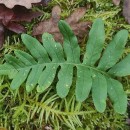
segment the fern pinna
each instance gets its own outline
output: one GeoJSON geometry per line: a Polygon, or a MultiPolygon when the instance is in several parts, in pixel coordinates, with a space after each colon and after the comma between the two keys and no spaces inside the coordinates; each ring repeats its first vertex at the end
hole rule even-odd
{"type": "Polygon", "coordinates": [[[27,92],[32,91],[36,87],[38,92],[42,92],[48,88],[52,83],[57,73],[58,73],[58,81],[56,86],[57,94],[62,98],[66,97],[69,91],[72,84],[74,70],[76,70],[77,77],[76,82],[75,93],[77,101],[82,102],[87,99],[91,90],[94,104],[98,112],[104,112],[106,105],[107,93],[113,103],[115,111],[122,114],[126,112],[127,104],[127,96],[124,90],[122,84],[118,80],[114,79],[117,76],[125,76],[130,74],[130,53],[121,61],[119,61],[122,55],[128,37],[128,33],[126,30],[122,30],[117,33],[112,41],[108,45],[101,56],[105,39],[104,22],[100,19],[96,19],[93,24],[89,34],[89,38],[86,47],[86,52],[83,59],[83,62],[81,62],[80,57],[80,48],[76,37],[69,26],[66,22],[61,20],[59,23],[59,29],[63,36],[64,40],[63,46],[59,43],[55,42],[52,35],[46,33],[42,35],[43,44],[39,43],[36,39],[26,34],[22,34],[22,40],[27,49],[29,50],[30,54],[20,50],[14,50],[15,57],[9,54],[5,55],[5,63],[0,66],[0,75],[8,75],[11,79],[12,77],[11,88],[15,90],[19,88],[22,83],[26,82],[26,88],[27,92]]]}

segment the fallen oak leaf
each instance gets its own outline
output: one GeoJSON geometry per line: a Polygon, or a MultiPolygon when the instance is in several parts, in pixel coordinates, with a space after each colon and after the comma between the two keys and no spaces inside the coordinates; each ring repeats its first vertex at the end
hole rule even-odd
{"type": "Polygon", "coordinates": [[[123,9],[123,15],[130,25],[130,0],[124,0],[123,9]]]}
{"type": "Polygon", "coordinates": [[[90,27],[91,23],[92,22],[79,22],[80,19],[84,16],[86,12],[86,8],[81,7],[81,8],[78,9],[73,12],[66,20],[67,24],[68,22],[72,28],[72,29],[77,37],[79,37],[79,39],[81,39],[85,36],[87,32],[89,27],[90,27]]]}
{"type": "Polygon", "coordinates": [[[80,8],[75,10],[66,20],[68,23],[73,24],[77,24],[75,23],[79,22],[80,19],[84,16],[86,12],[86,8],[82,7],[80,8]]]}
{"type": "Polygon", "coordinates": [[[61,8],[58,6],[54,6],[52,10],[52,17],[48,20],[46,20],[37,24],[38,25],[34,26],[33,31],[33,35],[37,36],[40,35],[40,37],[37,39],[41,39],[41,33],[42,34],[45,32],[47,32],[54,35],[55,39],[55,40],[60,41],[62,41],[62,35],[59,33],[58,22],[60,20],[61,8]]]}
{"type": "MultiPolygon", "coordinates": [[[[46,21],[41,22],[35,26],[34,26],[33,30],[33,34],[34,36],[38,36],[46,32],[47,32],[54,35],[55,40],[59,42],[62,42],[63,40],[62,36],[59,31],[58,26],[58,21],[60,20],[61,8],[59,6],[55,6],[54,8],[53,6],[52,13],[52,17],[48,20],[44,20],[46,21]]],[[[86,12],[86,8],[81,7],[81,8],[76,9],[69,17],[64,20],[71,26],[71,27],[75,34],[79,39],[79,40],[83,38],[87,33],[88,29],[91,24],[91,22],[79,22],[79,20],[83,17],[86,12]]],[[[40,38],[41,40],[41,35],[40,38]]]]}

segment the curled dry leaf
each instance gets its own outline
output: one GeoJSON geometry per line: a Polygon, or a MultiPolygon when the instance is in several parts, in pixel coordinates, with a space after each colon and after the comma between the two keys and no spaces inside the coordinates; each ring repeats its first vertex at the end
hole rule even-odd
{"type": "Polygon", "coordinates": [[[121,0],[113,0],[113,3],[118,6],[119,5],[121,0]]]}
{"type": "MultiPolygon", "coordinates": [[[[55,6],[54,8],[53,6],[52,13],[52,17],[48,20],[41,22],[34,27],[33,31],[33,35],[38,36],[40,36],[39,40],[40,38],[41,40],[41,34],[45,33],[46,32],[47,32],[54,35],[55,40],[62,43],[63,39],[59,31],[58,26],[58,21],[60,20],[61,8],[59,6],[55,6]]],[[[76,9],[69,17],[64,20],[71,26],[71,27],[75,34],[79,39],[79,40],[83,38],[87,33],[88,29],[91,24],[91,22],[79,22],[79,20],[83,17],[86,12],[86,8],[81,7],[81,8],[76,9]]]]}
{"type": "Polygon", "coordinates": [[[39,12],[31,12],[31,10],[28,10],[24,7],[20,6],[16,6],[12,9],[10,9],[4,6],[5,5],[0,5],[0,48],[2,47],[4,40],[4,36],[5,28],[12,31],[16,33],[22,33],[26,31],[23,25],[22,25],[18,22],[25,21],[30,22],[32,19],[37,17],[41,15],[41,13],[39,12]]]}
{"type": "Polygon", "coordinates": [[[124,0],[123,11],[123,15],[130,25],[130,0],[124,0]]]}

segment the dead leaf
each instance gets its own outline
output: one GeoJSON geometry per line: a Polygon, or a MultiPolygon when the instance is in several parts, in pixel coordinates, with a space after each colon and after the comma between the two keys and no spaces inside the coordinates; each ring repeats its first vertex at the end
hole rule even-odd
{"type": "Polygon", "coordinates": [[[39,4],[44,5],[46,5],[44,6],[48,5],[48,3],[52,0],[40,0],[42,1],[38,3],[34,3],[34,5],[41,5],[39,4]]]}
{"type": "Polygon", "coordinates": [[[14,14],[13,10],[7,8],[3,5],[0,5],[0,21],[2,21],[2,23],[6,26],[11,19],[13,18],[14,14]]]}
{"type": "Polygon", "coordinates": [[[13,8],[15,5],[19,5],[23,6],[27,8],[31,8],[32,4],[33,3],[37,3],[42,1],[40,0],[0,0],[0,4],[4,4],[5,6],[9,8],[13,8]]]}
{"type": "Polygon", "coordinates": [[[28,22],[32,22],[30,21],[34,18],[36,18],[42,15],[42,13],[38,12],[32,12],[32,11],[20,6],[15,6],[13,9],[14,13],[14,17],[13,17],[12,21],[19,22],[25,21],[28,22]]]}
{"type": "Polygon", "coordinates": [[[51,126],[45,126],[44,130],[53,130],[51,126]]]}
{"type": "Polygon", "coordinates": [[[18,34],[23,33],[27,32],[26,31],[26,29],[24,28],[25,27],[17,23],[12,22],[8,22],[10,23],[6,26],[8,29],[8,30],[12,31],[18,34]]]}
{"type": "Polygon", "coordinates": [[[39,12],[33,12],[30,10],[29,10],[22,6],[16,6],[12,9],[10,9],[3,5],[0,5],[0,48],[1,48],[4,42],[4,36],[5,28],[12,31],[16,33],[22,33],[26,32],[25,27],[19,23],[22,21],[29,22],[34,18],[38,18],[37,17],[43,14],[39,12]]]}
{"type": "MultiPolygon", "coordinates": [[[[59,6],[55,6],[52,10],[52,17],[48,20],[44,20],[46,21],[41,22],[34,27],[33,31],[33,35],[38,36],[36,35],[40,35],[46,32],[47,32],[53,35],[56,41],[61,42],[63,41],[62,35],[60,33],[58,27],[58,21],[60,20],[61,8],[59,6]]],[[[81,8],[76,9],[69,17],[64,20],[70,25],[76,36],[80,39],[81,39],[87,34],[89,26],[91,25],[91,22],[79,22],[79,20],[83,17],[86,12],[86,8],[81,7],[81,8]]]]}
{"type": "Polygon", "coordinates": [[[4,35],[5,29],[3,25],[4,24],[0,24],[0,48],[1,48],[4,42],[4,35]]]}
{"type": "Polygon", "coordinates": [[[124,0],[123,11],[123,15],[130,25],[130,0],[124,0]]]}
{"type": "Polygon", "coordinates": [[[119,5],[121,0],[113,0],[113,3],[118,6],[119,5]]]}
{"type": "Polygon", "coordinates": [[[80,19],[84,16],[86,12],[86,8],[82,7],[80,8],[75,10],[66,20],[69,24],[77,24],[75,23],[79,22],[80,19]]]}

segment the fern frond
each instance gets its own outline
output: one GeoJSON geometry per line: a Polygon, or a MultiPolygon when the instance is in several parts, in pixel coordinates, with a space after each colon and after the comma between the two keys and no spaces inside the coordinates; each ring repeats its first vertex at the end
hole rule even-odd
{"type": "MultiPolygon", "coordinates": [[[[77,71],[77,75],[75,93],[77,101],[82,102],[87,99],[91,90],[92,92],[92,96],[96,109],[100,112],[104,112],[106,107],[106,103],[107,93],[114,104],[115,111],[122,114],[126,112],[127,104],[127,97],[125,92],[124,92],[122,84],[113,77],[118,76],[125,76],[130,74],[130,70],[128,66],[130,65],[130,58],[129,54],[123,61],[119,62],[121,56],[128,37],[128,32],[125,30],[119,31],[111,42],[106,48],[101,58],[101,53],[103,49],[103,45],[105,38],[104,25],[102,19],[97,19],[93,24],[92,28],[89,34],[89,38],[86,47],[86,52],[84,56],[83,62],[81,62],[80,57],[80,48],[76,37],[69,26],[66,22],[61,20],[59,23],[59,28],[64,38],[63,46],[55,41],[52,35],[46,33],[42,35],[43,44],[41,44],[34,38],[26,34],[22,34],[22,40],[24,44],[30,53],[28,53],[18,50],[14,50],[15,56],[9,55],[5,56],[6,63],[0,66],[0,75],[13,75],[12,78],[11,89],[18,89],[22,83],[26,82],[26,88],[27,92],[32,91],[37,86],[37,91],[41,93],[47,89],[52,83],[58,72],[58,81],[56,85],[57,94],[62,98],[66,97],[68,94],[73,81],[73,74],[75,69],[77,71]]],[[[50,111],[46,114],[49,115],[50,111]]],[[[37,109],[33,112],[37,111],[37,109]]]]}

